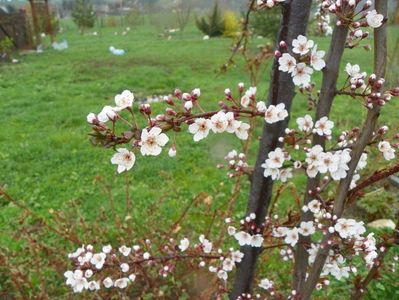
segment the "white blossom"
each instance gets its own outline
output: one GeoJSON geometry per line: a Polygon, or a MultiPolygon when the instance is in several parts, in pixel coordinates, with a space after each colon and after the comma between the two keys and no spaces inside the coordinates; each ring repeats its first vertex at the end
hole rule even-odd
{"type": "Polygon", "coordinates": [[[312,50],[310,57],[310,63],[313,68],[318,71],[322,70],[326,65],[325,60],[324,62],[323,58],[325,55],[325,51],[319,50],[318,52],[317,47],[317,46],[316,44],[312,50]]]}
{"type": "Polygon", "coordinates": [[[316,122],[315,127],[315,131],[318,135],[323,136],[323,135],[330,136],[332,133],[332,129],[334,126],[334,122],[330,121],[327,116],[325,116],[323,117],[317,121],[316,122]]]}
{"type": "Polygon", "coordinates": [[[189,244],[190,244],[188,239],[186,238],[185,238],[181,240],[179,246],[178,246],[181,251],[183,252],[187,250],[189,246],[189,244]]]}
{"type": "Polygon", "coordinates": [[[314,199],[310,201],[307,206],[312,213],[314,214],[318,214],[320,212],[321,206],[321,202],[319,200],[315,199],[314,199]]]}
{"type": "Polygon", "coordinates": [[[112,248],[112,246],[111,245],[107,245],[102,247],[102,252],[106,253],[107,254],[111,252],[112,248]]]}
{"type": "Polygon", "coordinates": [[[205,254],[206,252],[207,254],[211,252],[212,251],[213,243],[206,239],[204,235],[200,235],[199,240],[201,243],[201,245],[205,254]]]}
{"type": "Polygon", "coordinates": [[[106,277],[103,281],[103,285],[107,288],[111,288],[114,284],[114,283],[110,277],[106,277]]]}
{"type": "Polygon", "coordinates": [[[255,234],[257,235],[252,235],[251,238],[250,245],[253,247],[261,247],[263,243],[264,238],[259,234],[255,234]]]}
{"type": "Polygon", "coordinates": [[[312,130],[314,124],[311,116],[307,114],[303,117],[299,117],[296,121],[298,125],[299,130],[306,132],[308,132],[312,130]]]}
{"type": "Polygon", "coordinates": [[[207,137],[212,126],[212,122],[208,119],[202,118],[197,118],[194,123],[189,126],[189,132],[194,135],[193,140],[194,138],[195,143],[207,137]]]}
{"type": "Polygon", "coordinates": [[[395,149],[391,146],[389,142],[385,141],[381,141],[380,143],[379,141],[378,147],[379,151],[384,154],[383,155],[385,160],[391,160],[395,158],[395,149]]]}
{"type": "Polygon", "coordinates": [[[313,221],[303,222],[305,221],[301,222],[300,227],[298,230],[299,233],[304,236],[308,236],[313,234],[315,233],[315,229],[313,221]]]}
{"type": "Polygon", "coordinates": [[[280,103],[277,105],[271,105],[266,109],[265,114],[265,121],[270,124],[276,123],[276,122],[284,120],[288,115],[288,111],[285,109],[285,105],[284,103],[280,103]]]}
{"type": "Polygon", "coordinates": [[[94,254],[90,261],[90,263],[94,265],[97,269],[102,269],[103,266],[105,262],[106,254],[104,253],[97,253],[95,254],[94,254]]]}
{"type": "Polygon", "coordinates": [[[225,115],[225,117],[227,121],[227,125],[225,129],[226,132],[230,133],[234,133],[239,126],[240,126],[241,122],[236,120],[235,120],[233,112],[227,112],[225,115]]]}
{"type": "Polygon", "coordinates": [[[240,246],[249,245],[251,244],[252,237],[251,236],[249,233],[242,231],[238,231],[240,232],[235,233],[234,237],[238,242],[240,246]]]}
{"type": "Polygon", "coordinates": [[[128,247],[124,245],[123,244],[120,248],[119,246],[119,251],[122,255],[127,256],[129,255],[131,251],[131,247],[128,247]]]}
{"type": "Polygon", "coordinates": [[[376,10],[374,9],[375,10],[368,11],[366,17],[367,23],[370,27],[375,28],[377,28],[381,26],[384,19],[384,17],[382,14],[378,14],[376,10]]]}
{"type": "Polygon", "coordinates": [[[273,232],[272,233],[274,237],[282,237],[286,236],[289,231],[289,228],[285,227],[275,227],[277,228],[273,228],[273,232]]]}
{"type": "Polygon", "coordinates": [[[116,105],[115,110],[119,111],[129,107],[132,107],[134,99],[134,96],[132,92],[128,90],[124,90],[122,93],[115,96],[115,103],[116,105]]]}
{"type": "Polygon", "coordinates": [[[225,112],[220,111],[219,112],[211,117],[212,126],[211,128],[214,133],[221,133],[225,131],[228,125],[228,123],[225,112]]]}
{"type": "Polygon", "coordinates": [[[129,269],[130,269],[128,264],[127,263],[123,263],[120,265],[121,271],[125,273],[129,271],[129,269]]]}
{"type": "Polygon", "coordinates": [[[96,119],[97,121],[97,118],[95,114],[94,113],[90,113],[86,116],[88,117],[86,118],[88,123],[93,124],[96,119]]]}
{"type": "Polygon", "coordinates": [[[305,86],[309,84],[311,80],[311,76],[309,76],[313,73],[313,69],[309,67],[304,63],[298,63],[294,69],[291,74],[293,79],[294,84],[298,86],[305,86]]]}
{"type": "Polygon", "coordinates": [[[228,272],[233,270],[233,269],[235,265],[234,261],[232,259],[228,258],[227,258],[225,259],[224,259],[222,264],[223,270],[228,272]]]}
{"type": "Polygon", "coordinates": [[[359,65],[352,65],[349,63],[346,64],[345,70],[348,75],[353,78],[356,78],[360,76],[360,69],[359,65]]]}
{"type": "Polygon", "coordinates": [[[117,170],[118,173],[122,173],[122,172],[130,170],[134,165],[135,161],[135,157],[134,153],[124,148],[119,148],[116,153],[115,153],[111,159],[111,163],[117,165],[118,165],[117,170]]]}
{"type": "Polygon", "coordinates": [[[225,281],[228,279],[228,275],[226,271],[222,270],[219,270],[217,273],[218,278],[219,278],[225,281]]]}
{"type": "Polygon", "coordinates": [[[234,131],[237,137],[242,140],[247,140],[248,138],[248,130],[250,129],[250,125],[246,123],[239,121],[239,125],[236,129],[235,127],[235,131],[234,131]]]}
{"type": "Polygon", "coordinates": [[[294,228],[287,231],[285,239],[284,238],[285,243],[289,244],[293,247],[297,244],[299,237],[298,233],[298,229],[296,228],[294,228]]]}
{"type": "Polygon", "coordinates": [[[265,102],[263,101],[258,101],[256,105],[257,110],[258,112],[265,113],[267,108],[265,102]]]}
{"type": "Polygon", "coordinates": [[[141,148],[140,150],[142,155],[149,155],[156,156],[160,154],[162,150],[162,147],[165,146],[169,139],[166,134],[162,133],[162,129],[158,127],[152,127],[149,132],[146,128],[142,130],[141,137],[141,148]]]}
{"type": "Polygon", "coordinates": [[[241,262],[243,257],[244,257],[244,253],[241,252],[237,250],[231,253],[231,259],[235,262],[239,263],[241,262]]]}
{"type": "Polygon", "coordinates": [[[129,282],[129,279],[127,278],[121,278],[116,280],[115,279],[114,286],[121,289],[122,289],[126,288],[129,282]]]}
{"type": "Polygon", "coordinates": [[[301,35],[299,35],[296,40],[295,38],[292,43],[293,47],[292,51],[295,53],[302,55],[304,55],[308,53],[310,49],[314,46],[314,42],[312,40],[308,40],[305,36],[301,35]]]}
{"type": "Polygon", "coordinates": [[[114,108],[110,106],[105,106],[102,110],[98,115],[97,118],[100,122],[105,123],[109,121],[110,120],[116,120],[117,116],[117,113],[116,113],[114,108]]]}
{"type": "Polygon", "coordinates": [[[285,72],[292,73],[294,70],[296,66],[296,59],[289,54],[288,53],[284,53],[279,59],[278,61],[279,63],[279,70],[285,72]]]}
{"type": "Polygon", "coordinates": [[[263,279],[262,279],[258,286],[263,289],[268,290],[272,288],[273,286],[273,281],[268,280],[270,279],[265,278],[263,279]]]}
{"type": "Polygon", "coordinates": [[[90,281],[89,283],[88,281],[87,288],[88,289],[91,291],[99,290],[100,288],[100,286],[98,282],[96,281],[90,281]]]}

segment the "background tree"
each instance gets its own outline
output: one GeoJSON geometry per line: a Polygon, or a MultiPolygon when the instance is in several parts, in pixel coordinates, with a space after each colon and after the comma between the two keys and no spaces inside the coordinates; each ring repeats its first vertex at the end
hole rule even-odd
{"type": "Polygon", "coordinates": [[[74,4],[72,15],[73,19],[75,23],[78,27],[82,34],[86,29],[91,28],[94,26],[95,20],[95,15],[93,10],[93,6],[90,0],[76,0],[74,4]]]}
{"type": "Polygon", "coordinates": [[[274,41],[276,40],[280,24],[281,13],[277,8],[272,10],[262,11],[257,11],[252,14],[250,21],[250,26],[253,30],[255,34],[259,35],[274,41]]]}
{"type": "Polygon", "coordinates": [[[188,23],[189,22],[192,10],[192,1],[190,0],[175,0],[172,7],[174,13],[176,17],[177,24],[180,30],[181,31],[185,31],[184,30],[188,23]]]}
{"type": "Polygon", "coordinates": [[[219,36],[223,34],[224,30],[224,22],[221,11],[220,10],[218,2],[215,2],[215,4],[210,15],[207,17],[202,17],[198,19],[196,19],[196,24],[198,28],[199,29],[205,34],[210,36],[211,37],[219,36]]]}

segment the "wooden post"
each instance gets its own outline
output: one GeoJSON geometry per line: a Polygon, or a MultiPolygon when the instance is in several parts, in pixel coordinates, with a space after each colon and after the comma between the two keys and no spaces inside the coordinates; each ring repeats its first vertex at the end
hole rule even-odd
{"type": "Polygon", "coordinates": [[[37,16],[36,8],[34,2],[34,0],[28,0],[30,4],[31,8],[32,18],[33,24],[34,36],[36,37],[35,44],[35,45],[39,45],[41,43],[41,39],[39,31],[39,26],[37,16]]]}

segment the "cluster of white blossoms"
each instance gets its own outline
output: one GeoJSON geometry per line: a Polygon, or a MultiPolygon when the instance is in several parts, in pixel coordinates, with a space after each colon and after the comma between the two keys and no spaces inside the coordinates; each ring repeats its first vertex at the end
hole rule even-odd
{"type": "Polygon", "coordinates": [[[299,239],[299,234],[303,235],[304,236],[309,236],[313,235],[316,231],[316,229],[313,221],[309,221],[305,222],[304,221],[300,223],[299,227],[288,228],[283,226],[273,228],[273,232],[272,235],[277,238],[284,238],[284,242],[292,247],[294,247],[297,243],[299,239]]]}
{"type": "MultiPolygon", "coordinates": [[[[226,100],[232,102],[231,108],[222,102],[220,111],[205,113],[200,106],[198,100],[201,94],[200,89],[196,88],[190,93],[184,93],[176,88],[174,95],[164,96],[163,103],[170,105],[165,110],[165,114],[160,114],[155,117],[151,117],[152,109],[149,103],[141,104],[138,109],[148,122],[148,126],[140,129],[136,120],[134,108],[134,94],[127,90],[115,96],[115,107],[105,106],[99,114],[89,113],[86,120],[93,125],[95,139],[100,138],[100,142],[108,147],[112,145],[126,144],[130,143],[133,149],[121,148],[116,148],[116,152],[111,159],[111,163],[117,166],[117,173],[128,171],[134,166],[136,159],[135,150],[139,149],[142,156],[157,156],[161,154],[163,148],[170,141],[165,132],[172,129],[179,131],[182,124],[188,124],[188,130],[193,136],[194,141],[197,142],[207,137],[211,131],[216,134],[225,132],[235,134],[240,140],[247,140],[249,136],[250,125],[238,119],[242,116],[257,117],[262,115],[267,123],[272,124],[286,119],[288,114],[284,104],[266,106],[263,101],[256,102],[256,87],[250,87],[244,94],[244,83],[239,83],[238,88],[241,97],[239,102],[234,99],[229,88],[225,90],[226,100]],[[117,120],[128,125],[131,131],[126,131],[118,138],[115,127],[117,120]],[[133,120],[133,125],[122,115],[122,111],[128,111],[133,120]],[[191,112],[196,106],[202,112],[196,115],[191,112]],[[107,126],[107,122],[112,122],[112,127],[107,126]]],[[[174,143],[167,152],[173,158],[176,154],[176,144],[174,143]]]]}
{"type": "Polygon", "coordinates": [[[385,160],[391,160],[395,158],[395,150],[388,141],[380,141],[378,145],[378,149],[383,155],[385,160]]]}
{"type": "MultiPolygon", "coordinates": [[[[220,256],[216,265],[210,265],[208,268],[209,272],[216,274],[218,278],[224,281],[228,280],[228,273],[233,270],[236,264],[241,262],[244,255],[243,253],[230,247],[228,254],[223,256],[223,252],[220,248],[216,251],[220,256]]],[[[210,254],[212,251],[213,244],[202,235],[199,238],[200,244],[194,244],[194,249],[200,249],[200,251],[206,254],[210,254]]],[[[185,252],[189,251],[190,242],[187,238],[183,238],[180,242],[178,247],[181,252],[185,252]]],[[[205,267],[206,265],[205,259],[199,262],[199,267],[205,267]]]]}
{"type": "MultiPolygon", "coordinates": [[[[238,242],[240,246],[261,247],[263,243],[264,239],[259,229],[254,222],[256,215],[252,212],[250,215],[240,221],[240,228],[238,231],[235,227],[231,226],[228,227],[228,234],[234,237],[238,242]]],[[[230,219],[226,219],[226,223],[230,223],[230,219]]]]}
{"type": "Polygon", "coordinates": [[[130,246],[123,245],[114,250],[111,245],[104,245],[101,252],[95,254],[93,245],[84,245],[68,255],[76,269],[65,272],[66,284],[71,287],[74,292],[79,293],[86,290],[91,291],[95,291],[104,288],[108,289],[113,288],[124,289],[134,282],[141,271],[140,267],[156,267],[160,264],[158,274],[163,277],[167,277],[173,271],[178,260],[185,259],[194,259],[198,260],[198,267],[203,268],[209,263],[209,272],[216,273],[217,277],[224,281],[228,279],[228,272],[232,271],[236,264],[241,262],[244,254],[239,251],[232,248],[225,252],[221,249],[213,250],[213,243],[204,237],[204,235],[199,235],[199,243],[193,243],[186,237],[181,239],[178,243],[172,238],[163,247],[161,253],[151,255],[148,251],[151,247],[151,240],[145,240],[145,246],[136,245],[130,246]],[[210,262],[215,260],[215,264],[210,262]]]}
{"type": "Polygon", "coordinates": [[[316,145],[310,148],[306,156],[307,167],[306,172],[310,178],[314,178],[319,173],[324,174],[328,172],[333,179],[334,180],[339,180],[346,177],[349,169],[348,163],[350,162],[351,158],[350,154],[351,150],[350,149],[346,149],[333,152],[324,152],[322,147],[320,145],[316,145]]]}
{"type": "MultiPolygon", "coordinates": [[[[299,35],[292,43],[292,51],[294,56],[288,53],[281,54],[278,50],[277,55],[280,56],[279,61],[279,70],[291,74],[294,84],[298,86],[305,87],[309,86],[311,82],[311,76],[314,70],[319,71],[325,67],[325,62],[323,58],[325,55],[325,51],[319,50],[313,40],[308,40],[304,35],[299,35]]],[[[280,42],[280,48],[284,50],[287,46],[284,42],[280,42]]]]}
{"type": "MultiPolygon", "coordinates": [[[[330,275],[334,277],[338,280],[348,277],[350,272],[356,273],[356,268],[345,260],[342,253],[348,252],[355,256],[362,255],[367,266],[371,267],[378,255],[376,245],[376,241],[372,233],[365,236],[366,230],[364,223],[353,219],[339,218],[331,213],[333,206],[330,204],[326,204],[317,199],[313,199],[301,209],[305,212],[310,212],[313,216],[313,220],[309,221],[303,221],[296,225],[284,226],[285,222],[280,222],[272,223],[270,218],[266,216],[266,231],[264,234],[268,235],[268,231],[275,238],[283,240],[287,247],[280,249],[280,256],[285,261],[293,260],[293,253],[292,248],[298,244],[301,235],[311,237],[312,243],[308,250],[309,254],[309,265],[313,264],[320,247],[320,235],[332,234],[328,243],[336,245],[329,253],[326,263],[323,268],[322,276],[330,275]]],[[[273,219],[278,220],[278,216],[276,214],[273,219]]],[[[329,283],[323,283],[325,286],[329,283]]]]}
{"type": "MultiPolygon", "coordinates": [[[[321,274],[321,276],[325,276],[330,275],[334,277],[335,279],[339,280],[343,278],[348,278],[351,268],[345,264],[347,262],[342,255],[334,252],[333,250],[329,250],[329,254],[323,267],[321,274]]],[[[309,263],[311,266],[314,262],[319,249],[319,245],[316,245],[312,243],[310,248],[308,249],[309,257],[309,263]]]]}
{"type": "Polygon", "coordinates": [[[229,255],[225,257],[221,255],[219,266],[209,266],[208,270],[212,273],[216,273],[218,278],[219,278],[225,282],[228,278],[228,273],[232,271],[236,265],[237,264],[241,262],[243,257],[244,257],[244,254],[238,250],[235,250],[231,247],[229,255]]]}
{"type": "MultiPolygon", "coordinates": [[[[265,119],[266,123],[271,124],[281,121],[287,118],[288,116],[288,112],[285,107],[285,103],[279,103],[281,104],[274,105],[270,105],[265,111],[265,119]]],[[[260,103],[258,101],[257,108],[258,106],[258,111],[263,112],[259,109],[262,109],[262,103],[258,104],[260,103]]]]}
{"type": "Polygon", "coordinates": [[[241,121],[236,120],[233,112],[228,112],[220,111],[213,115],[210,119],[202,118],[197,118],[189,127],[189,131],[193,136],[194,141],[197,142],[207,137],[210,131],[214,133],[224,133],[222,132],[234,133],[239,139],[244,140],[248,139],[248,130],[250,129],[250,125],[241,121]]]}
{"type": "Polygon", "coordinates": [[[114,99],[116,106],[112,107],[113,106],[105,106],[97,116],[93,113],[89,113],[87,117],[87,122],[91,124],[95,124],[99,122],[104,123],[111,121],[115,121],[118,117],[118,113],[123,110],[127,109],[131,109],[134,101],[134,94],[128,90],[124,90],[121,94],[117,94],[114,99]]]}
{"type": "Polygon", "coordinates": [[[316,29],[319,34],[326,36],[328,36],[332,34],[333,30],[332,26],[330,24],[331,21],[330,16],[327,9],[322,5],[321,1],[317,1],[318,3],[317,9],[314,15],[314,16],[316,20],[316,29]]]}
{"type": "MultiPolygon", "coordinates": [[[[232,150],[226,155],[224,159],[228,162],[228,167],[229,169],[235,171],[233,172],[228,172],[227,175],[231,178],[245,171],[246,168],[248,168],[248,164],[246,159],[246,155],[243,153],[239,153],[235,150],[232,150]]],[[[222,167],[220,164],[218,167],[222,167]]]]}
{"type": "Polygon", "coordinates": [[[291,157],[288,153],[283,151],[284,150],[278,147],[275,150],[268,153],[268,157],[265,161],[261,166],[265,169],[264,174],[265,177],[270,177],[274,180],[280,180],[285,183],[288,179],[293,177],[292,168],[286,167],[288,168],[283,168],[284,161],[290,161],[291,157]]]}
{"type": "Polygon", "coordinates": [[[360,27],[368,27],[377,28],[381,26],[384,20],[384,16],[378,13],[375,9],[369,11],[369,8],[373,5],[372,1],[341,0],[324,0],[321,4],[323,9],[327,10],[331,13],[336,14],[339,20],[337,22],[338,25],[345,24],[349,20],[353,21],[347,25],[351,26],[349,27],[356,29],[360,27]],[[356,10],[356,16],[360,17],[356,20],[353,20],[353,14],[356,10]]]}
{"type": "Polygon", "coordinates": [[[354,91],[358,89],[363,92],[367,90],[367,85],[365,82],[365,78],[367,77],[367,73],[365,72],[361,72],[360,70],[360,66],[356,64],[352,65],[349,63],[346,64],[345,70],[348,75],[350,79],[351,89],[352,90],[354,91]]]}
{"type": "MultiPolygon", "coordinates": [[[[77,268],[72,271],[66,271],[64,275],[66,279],[66,284],[70,286],[74,292],[79,293],[85,290],[93,291],[98,290],[103,286],[108,289],[113,287],[121,289],[125,288],[136,279],[136,275],[129,272],[130,267],[128,262],[124,262],[114,254],[111,254],[112,248],[109,244],[103,247],[101,252],[95,253],[92,245],[83,245],[74,252],[69,254],[68,256],[75,264],[77,268]],[[96,280],[92,278],[103,269],[106,264],[116,265],[116,261],[119,269],[118,273],[125,275],[115,278],[107,277],[101,280],[96,280]]],[[[131,248],[125,246],[119,247],[119,252],[123,257],[127,257],[133,248],[144,260],[149,258],[148,252],[142,253],[140,251],[140,246],[136,245],[131,248]]]]}
{"type": "Polygon", "coordinates": [[[307,114],[303,117],[301,117],[297,118],[296,122],[298,126],[298,129],[302,132],[308,133],[311,132],[315,134],[329,138],[331,137],[333,126],[334,128],[334,122],[330,120],[326,116],[321,118],[314,124],[313,120],[311,116],[307,114]]]}

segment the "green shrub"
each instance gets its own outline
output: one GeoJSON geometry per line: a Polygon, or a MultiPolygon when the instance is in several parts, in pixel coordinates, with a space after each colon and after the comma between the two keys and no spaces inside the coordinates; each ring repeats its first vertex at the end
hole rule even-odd
{"type": "Polygon", "coordinates": [[[0,58],[4,58],[7,60],[11,58],[11,54],[13,47],[13,42],[12,38],[6,37],[6,38],[0,41],[0,58]]]}
{"type": "Polygon", "coordinates": [[[200,30],[205,34],[210,36],[211,37],[220,36],[223,34],[224,30],[224,21],[221,12],[219,8],[218,2],[215,2],[215,4],[210,15],[206,17],[196,18],[196,24],[199,30],[200,30]]]}
{"type": "Polygon", "coordinates": [[[92,5],[91,0],[76,0],[74,4],[73,10],[72,14],[73,20],[78,27],[82,34],[86,29],[93,27],[95,22],[95,16],[92,5]]]}
{"type": "Polygon", "coordinates": [[[130,10],[129,11],[124,17],[124,20],[125,24],[132,26],[137,26],[144,25],[145,21],[143,16],[138,9],[134,9],[134,8],[130,10]]]}
{"type": "Polygon", "coordinates": [[[250,26],[255,34],[268,38],[273,41],[275,41],[278,33],[280,23],[281,13],[279,9],[274,9],[270,10],[264,10],[255,12],[251,15],[250,22],[250,26]]]}

